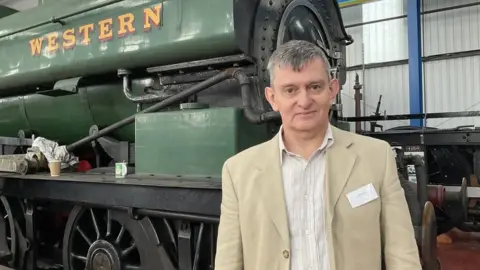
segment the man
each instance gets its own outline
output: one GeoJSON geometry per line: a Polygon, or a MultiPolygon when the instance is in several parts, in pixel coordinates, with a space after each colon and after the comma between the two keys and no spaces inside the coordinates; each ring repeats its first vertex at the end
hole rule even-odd
{"type": "Polygon", "coordinates": [[[272,108],[281,114],[282,126],[279,132],[272,140],[248,149],[227,160],[223,166],[222,184],[223,190],[215,267],[216,270],[309,270],[381,270],[383,258],[387,270],[421,270],[415,237],[404,194],[399,182],[393,153],[386,142],[339,130],[329,124],[329,109],[339,90],[339,82],[331,77],[329,64],[319,47],[304,41],[291,41],[277,48],[271,57],[268,67],[270,74],[271,87],[265,88],[265,95],[272,108]]]}

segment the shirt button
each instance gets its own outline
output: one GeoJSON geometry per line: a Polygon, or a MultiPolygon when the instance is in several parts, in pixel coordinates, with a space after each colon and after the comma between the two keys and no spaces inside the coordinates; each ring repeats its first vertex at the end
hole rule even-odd
{"type": "Polygon", "coordinates": [[[310,230],[306,230],[305,232],[308,236],[310,234],[310,230]]]}
{"type": "Polygon", "coordinates": [[[284,258],[287,258],[285,259],[289,258],[289,252],[286,250],[284,250],[283,253],[284,258]]]}

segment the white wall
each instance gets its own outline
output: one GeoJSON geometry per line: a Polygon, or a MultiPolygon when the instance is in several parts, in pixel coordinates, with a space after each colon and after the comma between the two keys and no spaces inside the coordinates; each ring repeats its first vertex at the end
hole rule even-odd
{"type": "MultiPolygon", "coordinates": [[[[404,62],[408,59],[407,23],[406,18],[402,18],[348,28],[347,32],[355,38],[355,43],[349,46],[347,50],[347,67],[402,60],[400,65],[368,69],[364,70],[365,76],[360,76],[360,80],[363,85],[364,100],[366,104],[361,108],[367,110],[362,115],[370,115],[376,106],[378,96],[382,94],[382,110],[386,110],[388,114],[409,113],[408,65],[404,62]]],[[[424,74],[424,108],[426,112],[460,111],[465,110],[480,110],[480,92],[475,89],[479,87],[480,55],[453,59],[438,60],[425,62],[423,66],[424,74]]],[[[466,51],[480,50],[480,5],[422,15],[422,22],[423,56],[429,57],[442,54],[466,51]]],[[[383,0],[376,2],[342,9],[343,18],[346,26],[359,23],[390,18],[406,14],[407,0],[383,0]]],[[[353,87],[356,72],[362,74],[362,70],[348,71],[347,80],[342,95],[344,103],[344,116],[354,116],[353,87]]],[[[424,11],[480,2],[480,0],[423,0],[422,7],[424,11]]],[[[480,118],[458,119],[432,119],[427,121],[427,125],[445,128],[469,124],[480,125],[480,118]]],[[[382,121],[385,127],[408,125],[409,121],[382,121]]]]}
{"type": "MultiPolygon", "coordinates": [[[[480,110],[480,93],[478,89],[480,85],[480,56],[470,56],[461,58],[449,59],[424,63],[425,99],[425,108],[427,112],[457,111],[472,110],[480,110]]],[[[425,15],[424,42],[424,55],[428,56],[440,54],[479,50],[480,46],[480,6],[476,6],[425,15]]],[[[462,125],[480,125],[480,117],[470,118],[432,119],[427,122],[428,125],[443,128],[447,128],[462,125]]],[[[425,0],[429,9],[442,8],[453,5],[452,1],[442,0],[425,0]]],[[[470,0],[457,0],[453,4],[458,5],[479,2],[470,0]]]]}

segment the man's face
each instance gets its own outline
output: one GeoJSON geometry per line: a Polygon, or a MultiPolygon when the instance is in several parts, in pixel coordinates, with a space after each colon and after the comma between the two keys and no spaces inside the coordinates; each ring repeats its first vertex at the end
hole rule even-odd
{"type": "Polygon", "coordinates": [[[316,129],[320,126],[325,126],[329,120],[328,115],[331,104],[339,90],[339,85],[337,80],[329,80],[322,59],[314,59],[298,72],[287,66],[275,67],[273,80],[270,87],[265,88],[265,93],[266,97],[273,109],[281,114],[283,125],[288,128],[300,131],[311,131],[316,129]]]}

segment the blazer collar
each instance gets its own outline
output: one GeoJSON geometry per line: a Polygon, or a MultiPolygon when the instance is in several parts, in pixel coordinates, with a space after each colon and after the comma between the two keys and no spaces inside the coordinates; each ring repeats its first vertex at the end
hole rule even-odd
{"type": "MultiPolygon", "coordinates": [[[[279,143],[279,133],[270,140],[263,144],[259,152],[258,161],[256,165],[260,175],[258,179],[261,191],[261,195],[267,211],[271,219],[285,243],[289,246],[290,242],[286,207],[281,168],[280,150],[279,143]]],[[[334,209],[350,176],[356,160],[356,154],[349,149],[353,143],[352,135],[333,126],[330,128],[335,142],[326,152],[326,175],[324,188],[326,227],[330,229],[333,218],[334,209]]]]}
{"type": "MultiPolygon", "coordinates": [[[[331,124],[329,122],[325,135],[324,140],[317,150],[318,151],[327,147],[330,147],[334,142],[334,141],[331,124]]],[[[283,124],[280,128],[278,134],[277,132],[278,137],[277,139],[280,150],[279,156],[280,160],[280,166],[281,164],[282,166],[283,162],[284,153],[290,153],[286,148],[283,138],[283,124]]]]}

